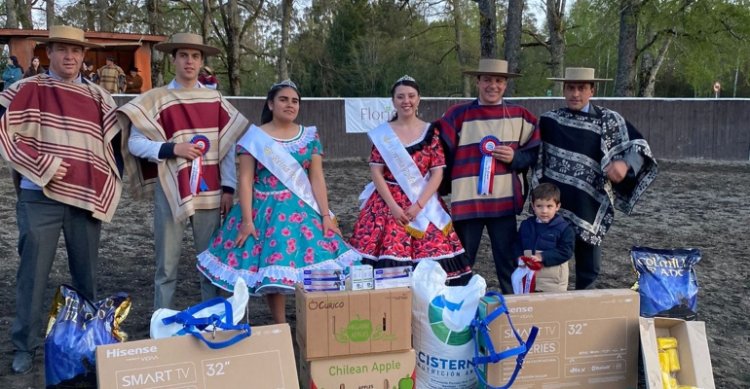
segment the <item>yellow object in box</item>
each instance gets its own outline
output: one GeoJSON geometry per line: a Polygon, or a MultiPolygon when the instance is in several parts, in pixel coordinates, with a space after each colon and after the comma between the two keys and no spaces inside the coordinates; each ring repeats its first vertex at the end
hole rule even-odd
{"type": "Polygon", "coordinates": [[[677,379],[674,376],[667,372],[662,372],[662,377],[663,389],[678,389],[683,387],[678,385],[677,379]]]}
{"type": "Polygon", "coordinates": [[[677,339],[673,337],[657,337],[657,341],[659,356],[659,361],[663,372],[671,373],[680,371],[680,366],[679,357],[677,349],[678,345],[677,339]]]}

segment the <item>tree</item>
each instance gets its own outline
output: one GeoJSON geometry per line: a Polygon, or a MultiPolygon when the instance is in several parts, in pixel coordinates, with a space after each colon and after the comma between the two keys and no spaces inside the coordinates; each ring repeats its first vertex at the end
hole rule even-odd
{"type": "Polygon", "coordinates": [[[5,0],[6,13],[7,13],[6,19],[6,23],[5,27],[11,29],[18,28],[19,21],[18,23],[17,5],[15,0],[5,0]]]}
{"type": "MultiPolygon", "coordinates": [[[[549,66],[551,77],[562,77],[565,65],[565,53],[566,49],[565,42],[564,14],[566,4],[566,0],[546,0],[546,8],[547,26],[549,37],[549,42],[546,46],[550,56],[549,66]]],[[[555,95],[562,95],[562,83],[555,83],[554,90],[555,95]]]]}
{"type": "Polygon", "coordinates": [[[291,28],[291,24],[293,7],[293,0],[281,0],[282,2],[281,35],[278,59],[278,79],[283,80],[288,79],[289,75],[287,63],[287,59],[289,39],[289,33],[291,28]]]}
{"type": "Polygon", "coordinates": [[[456,57],[461,71],[460,75],[462,82],[463,96],[467,97],[471,96],[471,87],[470,78],[462,73],[468,66],[467,55],[465,51],[462,27],[465,23],[460,0],[450,0],[451,13],[453,17],[453,25],[455,36],[455,45],[456,57]]]}
{"type": "Polygon", "coordinates": [[[496,6],[495,0],[476,0],[479,7],[480,23],[480,38],[481,58],[497,58],[497,29],[496,6]]]}
{"type": "Polygon", "coordinates": [[[635,69],[637,58],[638,19],[643,0],[620,0],[620,23],[618,53],[618,63],[615,84],[615,96],[634,96],[635,90],[635,69]]]}
{"type": "MultiPolygon", "coordinates": [[[[523,0],[508,0],[507,20],[505,32],[505,47],[504,52],[505,58],[508,62],[508,72],[515,73],[519,71],[521,59],[521,43],[522,27],[523,9],[524,7],[523,0]]],[[[512,96],[515,90],[515,81],[510,78],[505,92],[506,96],[512,96]]]]}
{"type": "Polygon", "coordinates": [[[240,80],[240,41],[241,37],[239,11],[237,0],[228,0],[227,3],[220,7],[222,20],[226,34],[226,39],[224,42],[227,58],[227,67],[229,78],[229,95],[239,95],[241,87],[240,80]]]}
{"type": "Polygon", "coordinates": [[[46,16],[46,22],[47,28],[52,27],[50,26],[56,25],[55,18],[55,4],[54,0],[47,0],[45,1],[46,7],[45,6],[46,16]]]}

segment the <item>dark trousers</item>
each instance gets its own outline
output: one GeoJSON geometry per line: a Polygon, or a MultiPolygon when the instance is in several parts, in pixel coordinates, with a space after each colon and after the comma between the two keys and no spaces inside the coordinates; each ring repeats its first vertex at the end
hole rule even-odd
{"type": "Polygon", "coordinates": [[[473,269],[484,229],[486,227],[489,236],[496,273],[502,294],[513,294],[511,276],[516,267],[515,259],[513,253],[513,248],[517,238],[516,217],[512,216],[492,218],[481,218],[457,221],[453,223],[457,234],[466,252],[473,269]]]}
{"type": "Polygon", "coordinates": [[[593,288],[596,280],[600,271],[601,259],[601,246],[592,245],[583,241],[577,236],[575,244],[575,254],[576,288],[577,290],[593,288]]]}
{"type": "Polygon", "coordinates": [[[11,338],[16,351],[33,352],[41,343],[42,321],[49,309],[45,307],[44,295],[52,265],[54,261],[61,229],[64,234],[72,285],[92,301],[96,296],[96,269],[101,225],[100,221],[92,217],[90,212],[48,198],[39,190],[21,190],[16,207],[19,235],[18,248],[20,259],[17,275],[16,316],[12,325],[11,338]]]}

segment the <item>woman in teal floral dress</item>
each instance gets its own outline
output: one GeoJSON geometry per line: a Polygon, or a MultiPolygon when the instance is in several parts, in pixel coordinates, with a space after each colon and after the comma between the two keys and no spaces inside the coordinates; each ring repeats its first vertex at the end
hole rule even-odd
{"type": "Polygon", "coordinates": [[[315,128],[301,126],[295,123],[299,107],[300,97],[295,85],[290,80],[274,85],[269,92],[261,119],[261,127],[252,126],[237,146],[239,165],[239,204],[235,205],[226,217],[224,224],[214,235],[208,249],[198,256],[198,269],[215,284],[231,292],[238,277],[242,277],[253,294],[266,296],[275,323],[285,323],[285,294],[293,292],[295,283],[300,282],[302,270],[328,268],[343,270],[354,262],[359,262],[360,256],[342,239],[329,211],[326,186],[322,168],[322,147],[315,128]],[[272,173],[279,165],[284,166],[286,162],[297,167],[296,172],[303,168],[304,173],[290,178],[272,173]],[[263,160],[274,160],[273,164],[264,167],[263,160]]]}

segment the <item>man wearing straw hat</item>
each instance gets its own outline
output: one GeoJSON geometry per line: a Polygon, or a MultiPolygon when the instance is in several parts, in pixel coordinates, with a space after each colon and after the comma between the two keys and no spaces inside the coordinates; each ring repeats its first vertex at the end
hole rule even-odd
{"type": "Polygon", "coordinates": [[[489,235],[498,280],[502,293],[513,293],[511,279],[516,260],[513,255],[513,246],[517,236],[516,216],[522,210],[525,194],[525,181],[521,176],[536,159],[540,140],[536,117],[523,107],[503,101],[503,96],[508,78],[521,75],[508,72],[507,61],[495,59],[480,59],[478,70],[464,72],[477,77],[478,99],[468,103],[452,106],[437,122],[445,148],[448,167],[444,183],[450,183],[450,190],[444,184],[442,193],[451,192],[451,211],[455,229],[473,266],[485,226],[489,235]]]}
{"type": "Polygon", "coordinates": [[[48,37],[35,39],[47,43],[46,52],[50,62],[48,72],[21,80],[0,95],[0,152],[18,176],[17,186],[18,200],[16,206],[19,235],[20,262],[17,277],[16,316],[12,325],[11,337],[15,350],[12,371],[18,375],[32,370],[35,349],[41,344],[42,319],[44,308],[43,300],[61,229],[64,235],[73,286],[87,298],[96,299],[96,275],[101,222],[110,222],[120,199],[122,161],[120,151],[120,128],[116,120],[116,104],[107,92],[82,77],[79,73],[86,49],[99,46],[85,40],[83,30],[66,26],[51,26],[48,37]]]}
{"type": "MultiPolygon", "coordinates": [[[[152,89],[119,108],[119,116],[128,139],[129,153],[125,154],[130,187],[136,198],[154,195],[154,225],[156,261],[154,308],[176,308],[173,303],[183,235],[188,223],[192,226],[195,250],[199,253],[207,249],[211,235],[220,225],[220,217],[228,212],[233,203],[233,195],[236,185],[234,144],[248,126],[248,122],[218,91],[207,88],[197,81],[206,56],[219,54],[219,49],[204,44],[201,36],[189,33],[175,33],[168,41],[157,44],[154,48],[171,55],[176,77],[166,86],[152,89]]],[[[201,277],[201,295],[204,300],[217,296],[217,289],[206,277],[201,277]]]]}
{"type": "Polygon", "coordinates": [[[576,289],[585,289],[593,287],[600,269],[602,240],[613,221],[615,207],[628,215],[641,195],[657,175],[657,165],[647,142],[638,131],[617,112],[589,103],[595,92],[595,83],[610,80],[597,78],[593,68],[566,68],[564,78],[549,78],[554,81],[564,83],[563,90],[566,107],[548,112],[541,116],[539,124],[543,143],[532,181],[532,187],[547,181],[554,184],[561,190],[561,214],[571,222],[576,232],[575,255],[576,289]]]}

